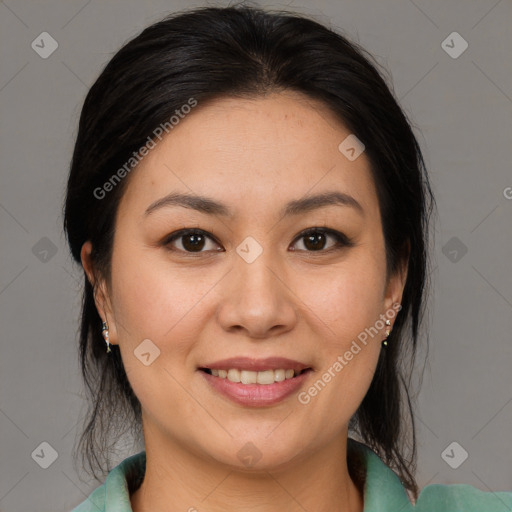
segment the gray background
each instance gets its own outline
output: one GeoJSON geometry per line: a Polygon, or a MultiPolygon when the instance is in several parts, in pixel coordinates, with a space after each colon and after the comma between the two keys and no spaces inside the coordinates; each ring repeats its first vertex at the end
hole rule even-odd
{"type": "MultiPolygon", "coordinates": [[[[439,205],[433,275],[435,289],[431,303],[431,348],[422,388],[418,398],[419,483],[467,483],[485,490],[512,490],[512,342],[512,279],[511,266],[512,174],[510,165],[512,93],[511,87],[512,5],[508,0],[455,1],[445,2],[412,0],[332,1],[260,3],[267,6],[295,9],[343,31],[366,48],[389,70],[395,93],[411,120],[424,150],[439,205]],[[454,30],[470,45],[458,58],[452,58],[441,45],[454,30]],[[455,470],[447,464],[461,461],[465,449],[470,456],[455,470]],[[459,444],[445,456],[441,454],[455,440],[459,444]]],[[[0,400],[0,508],[1,512],[66,511],[77,505],[99,484],[74,471],[71,454],[84,404],[76,347],[81,277],[68,255],[62,229],[61,203],[81,105],[86,93],[111,55],[144,27],[172,11],[205,2],[151,1],[44,1],[7,0],[0,3],[1,65],[0,91],[1,167],[0,210],[1,235],[0,306],[1,317],[0,400]],[[58,50],[43,60],[30,45],[45,30],[58,42],[58,50]],[[46,470],[30,455],[45,441],[58,452],[58,458],[46,470]]],[[[447,39],[454,52],[461,49],[460,41],[447,39]]],[[[119,453],[119,461],[134,451],[130,447],[119,453]]]]}

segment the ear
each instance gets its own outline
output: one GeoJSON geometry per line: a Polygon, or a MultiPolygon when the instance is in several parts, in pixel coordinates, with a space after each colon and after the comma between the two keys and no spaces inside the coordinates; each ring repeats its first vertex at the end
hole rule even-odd
{"type": "Polygon", "coordinates": [[[407,277],[410,252],[410,244],[408,240],[402,248],[399,255],[400,263],[395,272],[389,277],[385,293],[385,297],[384,299],[386,311],[396,304],[401,304],[404,289],[407,277]]]}
{"type": "Polygon", "coordinates": [[[96,307],[99,315],[102,320],[107,322],[109,331],[109,339],[111,344],[117,344],[117,331],[115,319],[113,313],[111,301],[107,285],[103,276],[100,275],[94,264],[92,257],[92,243],[89,240],[82,245],[81,252],[81,262],[88,279],[94,291],[94,298],[96,307]]]}

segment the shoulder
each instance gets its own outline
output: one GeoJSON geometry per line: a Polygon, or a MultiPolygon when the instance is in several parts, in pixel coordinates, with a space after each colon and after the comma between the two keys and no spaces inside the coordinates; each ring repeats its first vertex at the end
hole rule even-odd
{"type": "Polygon", "coordinates": [[[105,485],[103,484],[91,493],[87,499],[74,508],[71,512],[90,512],[94,511],[99,512],[105,512],[105,485]]]}
{"type": "Polygon", "coordinates": [[[143,451],[125,459],[117,466],[110,471],[103,485],[94,490],[87,499],[70,512],[132,512],[130,501],[130,496],[138,487],[142,481],[144,476],[146,464],[146,453],[143,451]]]}
{"type": "Polygon", "coordinates": [[[440,485],[442,484],[432,484],[425,487],[420,493],[416,503],[415,512],[427,512],[441,510],[448,512],[462,511],[467,512],[507,512],[512,511],[512,492],[498,492],[484,491],[470,485],[464,484],[440,485]]]}
{"type": "Polygon", "coordinates": [[[395,512],[399,510],[403,512],[512,512],[512,492],[493,492],[480,490],[470,485],[462,484],[445,485],[437,484],[428,485],[421,491],[415,504],[411,500],[408,493],[396,473],[383,462],[374,451],[365,445],[349,438],[349,451],[353,460],[357,459],[352,455],[357,453],[362,464],[364,492],[364,512],[395,512]]]}

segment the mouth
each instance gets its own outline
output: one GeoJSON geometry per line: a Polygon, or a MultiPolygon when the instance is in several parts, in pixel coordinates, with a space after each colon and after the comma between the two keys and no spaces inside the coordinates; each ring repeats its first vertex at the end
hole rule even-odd
{"type": "Polygon", "coordinates": [[[279,357],[274,357],[262,359],[256,359],[248,357],[237,357],[201,365],[197,369],[211,390],[239,405],[247,407],[263,407],[275,405],[297,392],[302,387],[306,385],[310,374],[314,371],[313,367],[290,359],[279,357]]]}
{"type": "Polygon", "coordinates": [[[219,379],[226,379],[233,383],[239,383],[245,385],[257,384],[264,385],[269,385],[296,378],[301,375],[312,370],[310,367],[302,369],[283,368],[275,369],[268,369],[261,371],[256,371],[234,368],[219,369],[217,368],[199,368],[199,370],[219,379]]]}

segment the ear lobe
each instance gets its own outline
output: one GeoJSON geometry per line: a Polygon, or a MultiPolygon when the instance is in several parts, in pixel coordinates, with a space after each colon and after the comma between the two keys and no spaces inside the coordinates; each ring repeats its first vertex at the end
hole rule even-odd
{"type": "Polygon", "coordinates": [[[107,322],[109,331],[110,343],[115,345],[117,340],[116,328],[105,281],[96,268],[92,259],[92,245],[89,240],[83,244],[81,251],[81,262],[88,279],[93,289],[94,301],[99,315],[102,320],[107,322]]]}

